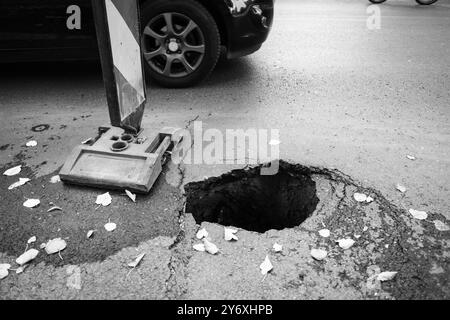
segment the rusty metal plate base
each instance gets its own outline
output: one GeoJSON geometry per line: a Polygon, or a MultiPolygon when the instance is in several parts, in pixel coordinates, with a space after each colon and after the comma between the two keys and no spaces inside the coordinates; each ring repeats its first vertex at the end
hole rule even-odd
{"type": "Polygon", "coordinates": [[[82,145],[75,148],[65,163],[59,174],[62,181],[82,185],[116,189],[127,189],[135,192],[148,193],[162,170],[162,157],[172,143],[172,134],[177,129],[171,128],[165,128],[156,136],[150,137],[144,128],[137,136],[125,133],[123,129],[115,127],[99,127],[100,136],[95,140],[90,142],[91,145],[82,145]]]}

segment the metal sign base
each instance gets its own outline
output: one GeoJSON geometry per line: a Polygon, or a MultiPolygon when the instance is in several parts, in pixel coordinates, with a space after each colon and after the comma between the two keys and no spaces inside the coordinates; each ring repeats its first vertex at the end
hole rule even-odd
{"type": "Polygon", "coordinates": [[[148,193],[158,177],[162,170],[163,155],[175,141],[172,141],[173,134],[178,129],[172,128],[165,128],[151,140],[149,133],[144,129],[136,135],[132,135],[117,127],[100,127],[99,131],[100,135],[91,145],[81,145],[74,149],[59,173],[62,181],[76,184],[117,189],[127,189],[131,191],[142,193],[148,193]]]}

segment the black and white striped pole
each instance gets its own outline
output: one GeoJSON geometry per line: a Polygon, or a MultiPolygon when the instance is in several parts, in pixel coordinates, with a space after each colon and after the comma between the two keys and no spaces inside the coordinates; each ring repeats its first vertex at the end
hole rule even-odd
{"type": "Polygon", "coordinates": [[[105,86],[110,118],[112,125],[135,133],[139,133],[146,101],[146,90],[142,55],[140,47],[140,28],[139,5],[137,0],[92,0],[95,24],[105,86]]]}
{"type": "Polygon", "coordinates": [[[171,145],[178,143],[175,139],[176,128],[164,128],[156,134],[151,130],[141,128],[142,121],[146,100],[146,90],[142,55],[140,47],[140,29],[138,0],[92,0],[100,56],[110,118],[112,127],[100,127],[98,136],[87,141],[73,150],[60,172],[61,180],[65,182],[107,188],[122,189],[145,193],[149,192],[162,170],[164,155],[171,145]]]}

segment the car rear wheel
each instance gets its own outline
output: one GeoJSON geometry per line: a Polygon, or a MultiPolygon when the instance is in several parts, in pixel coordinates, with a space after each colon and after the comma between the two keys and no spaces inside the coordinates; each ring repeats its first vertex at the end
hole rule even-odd
{"type": "Polygon", "coordinates": [[[152,0],[145,3],[142,12],[142,45],[143,55],[146,62],[146,67],[152,79],[159,84],[166,87],[185,87],[193,85],[206,78],[214,68],[220,55],[220,37],[217,25],[207,10],[200,4],[193,0],[152,0]]]}
{"type": "Polygon", "coordinates": [[[416,2],[422,5],[430,5],[436,2],[438,0],[416,0],[416,2]]]}

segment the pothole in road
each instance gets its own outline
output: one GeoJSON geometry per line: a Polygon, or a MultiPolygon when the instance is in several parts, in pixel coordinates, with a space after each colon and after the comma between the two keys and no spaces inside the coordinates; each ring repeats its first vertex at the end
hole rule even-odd
{"type": "Polygon", "coordinates": [[[308,171],[294,166],[282,165],[276,175],[261,175],[259,168],[236,170],[221,176],[208,179],[204,181],[191,183],[185,186],[187,196],[186,203],[186,211],[192,214],[198,224],[204,221],[216,223],[226,226],[233,226],[245,229],[250,231],[263,232],[273,229],[279,230],[298,226],[314,212],[319,201],[316,192],[316,184],[312,179],[308,171]]]}

